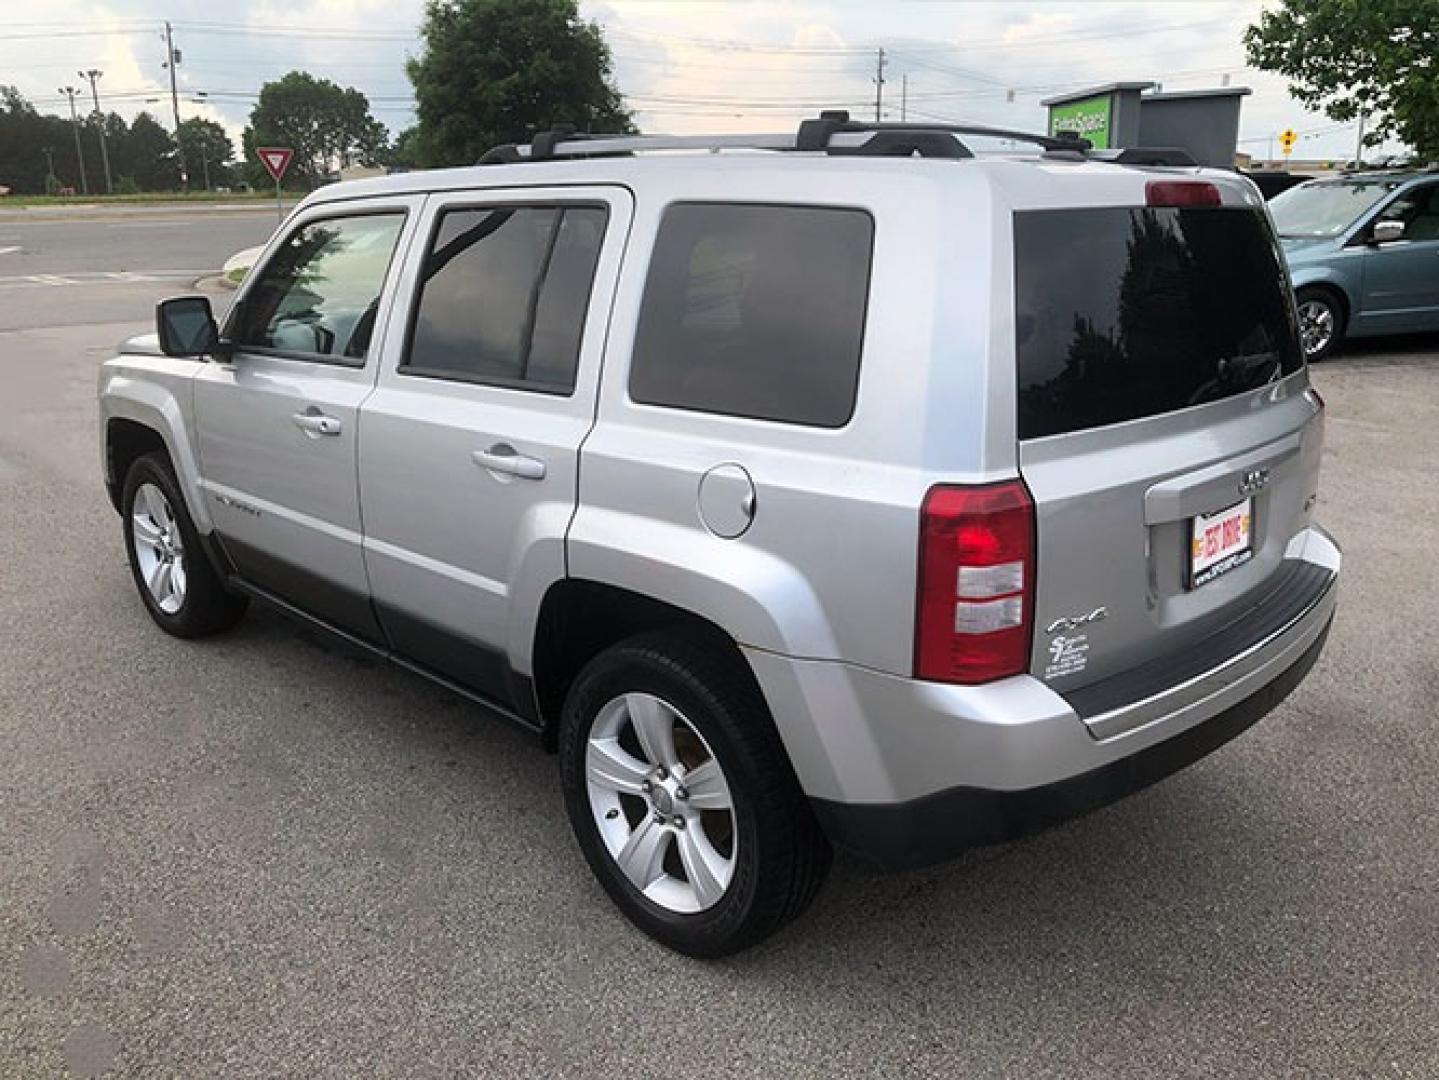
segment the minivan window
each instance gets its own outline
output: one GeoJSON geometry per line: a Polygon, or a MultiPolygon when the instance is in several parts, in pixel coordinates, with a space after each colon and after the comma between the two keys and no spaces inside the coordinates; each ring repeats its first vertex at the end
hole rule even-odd
{"type": "Polygon", "coordinates": [[[1372,180],[1366,181],[1340,180],[1310,182],[1291,188],[1272,199],[1268,204],[1278,233],[1285,238],[1322,237],[1335,236],[1343,232],[1400,185],[1400,180],[1372,180]]]}
{"type": "Polygon", "coordinates": [[[282,244],[262,269],[235,312],[227,336],[235,346],[283,353],[363,361],[370,343],[383,285],[404,219],[403,213],[379,213],[360,216],[329,218],[301,225],[282,244]]]}
{"type": "Polygon", "coordinates": [[[1020,212],[1015,215],[1016,316],[1019,438],[1035,438],[1137,419],[1225,398],[1263,385],[1301,368],[1302,362],[1289,289],[1280,254],[1261,210],[1095,208],[1020,212]]]}
{"type": "Polygon", "coordinates": [[[510,207],[449,210],[442,215],[425,262],[410,343],[402,370],[410,373],[562,394],[573,392],[581,337],[607,217],[605,208],[590,206],[510,207]]]}
{"type": "Polygon", "coordinates": [[[870,273],[874,223],[865,211],[840,208],[705,203],[672,205],[661,220],[645,289],[631,367],[630,396],[638,402],[713,413],[826,427],[844,426],[854,409],[870,273]]]}

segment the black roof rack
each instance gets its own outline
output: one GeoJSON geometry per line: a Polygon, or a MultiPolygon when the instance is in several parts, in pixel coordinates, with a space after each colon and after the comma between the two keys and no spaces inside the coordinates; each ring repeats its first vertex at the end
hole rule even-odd
{"type": "Polygon", "coordinates": [[[613,135],[578,132],[572,125],[558,125],[552,130],[537,134],[528,146],[504,144],[487,151],[477,163],[484,165],[578,158],[629,156],[641,151],[745,149],[822,152],[837,156],[893,156],[958,159],[975,156],[959,136],[973,136],[1018,141],[1037,146],[1048,156],[1131,165],[1194,166],[1196,162],[1186,151],[1176,148],[1127,148],[1111,151],[1094,151],[1090,142],[1067,130],[1049,135],[969,124],[854,121],[846,111],[836,110],[802,121],[794,134],[664,136],[660,135],[613,135]]]}

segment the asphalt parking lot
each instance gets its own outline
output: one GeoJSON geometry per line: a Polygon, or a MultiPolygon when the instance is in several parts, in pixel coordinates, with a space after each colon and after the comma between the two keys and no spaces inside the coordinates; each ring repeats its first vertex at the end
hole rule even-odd
{"type": "MultiPolygon", "coordinates": [[[[1233,745],[1143,794],[1040,836],[907,876],[881,877],[841,864],[807,918],[763,947],[719,964],[688,961],[644,939],[615,913],[580,859],[563,816],[555,762],[526,736],[407,674],[342,655],[261,611],[228,636],[197,644],[168,639],[148,621],[128,577],[119,523],[100,484],[94,397],[95,369],[119,338],[147,329],[153,301],[186,284],[121,266],[124,243],[100,249],[92,227],[26,225],[23,239],[0,221],[0,243],[42,250],[48,285],[0,260],[0,984],[0,1076],[309,1077],[574,1076],[1439,1077],[1439,408],[1439,339],[1367,344],[1315,371],[1330,419],[1319,514],[1347,551],[1340,614],[1320,665],[1280,709],[1233,745]],[[69,278],[80,270],[140,277],[69,278]]],[[[139,229],[182,271],[209,269],[271,228],[263,214],[208,229],[189,220],[139,229]]]]}

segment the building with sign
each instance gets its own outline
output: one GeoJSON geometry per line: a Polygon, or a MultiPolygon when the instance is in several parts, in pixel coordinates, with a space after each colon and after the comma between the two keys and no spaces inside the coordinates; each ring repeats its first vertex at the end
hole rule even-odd
{"type": "Polygon", "coordinates": [[[1159,92],[1154,82],[1138,81],[1111,83],[1047,99],[1043,103],[1049,110],[1049,132],[1072,131],[1089,140],[1096,149],[1113,149],[1138,146],[1182,148],[1201,164],[1230,168],[1235,165],[1241,100],[1252,91],[1242,86],[1193,91],[1159,92]]]}

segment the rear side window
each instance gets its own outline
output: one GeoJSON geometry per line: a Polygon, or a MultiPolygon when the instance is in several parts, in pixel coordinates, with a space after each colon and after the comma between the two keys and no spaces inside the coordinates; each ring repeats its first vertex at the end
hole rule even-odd
{"type": "Polygon", "coordinates": [[[608,214],[602,207],[548,207],[464,209],[443,213],[426,259],[409,349],[402,370],[411,373],[563,394],[573,392],[582,332],[608,214]]]}
{"type": "Polygon", "coordinates": [[[1127,421],[1219,400],[1263,385],[1300,369],[1302,362],[1287,281],[1277,246],[1261,212],[1245,209],[1099,208],[1018,212],[1015,216],[1016,318],[1020,438],[1037,438],[1127,421]]]}
{"type": "Polygon", "coordinates": [[[842,427],[854,412],[873,243],[873,222],[866,212],[851,209],[729,204],[677,204],[666,211],[660,226],[643,298],[630,377],[630,395],[637,402],[722,414],[826,427],[842,427]]]}

